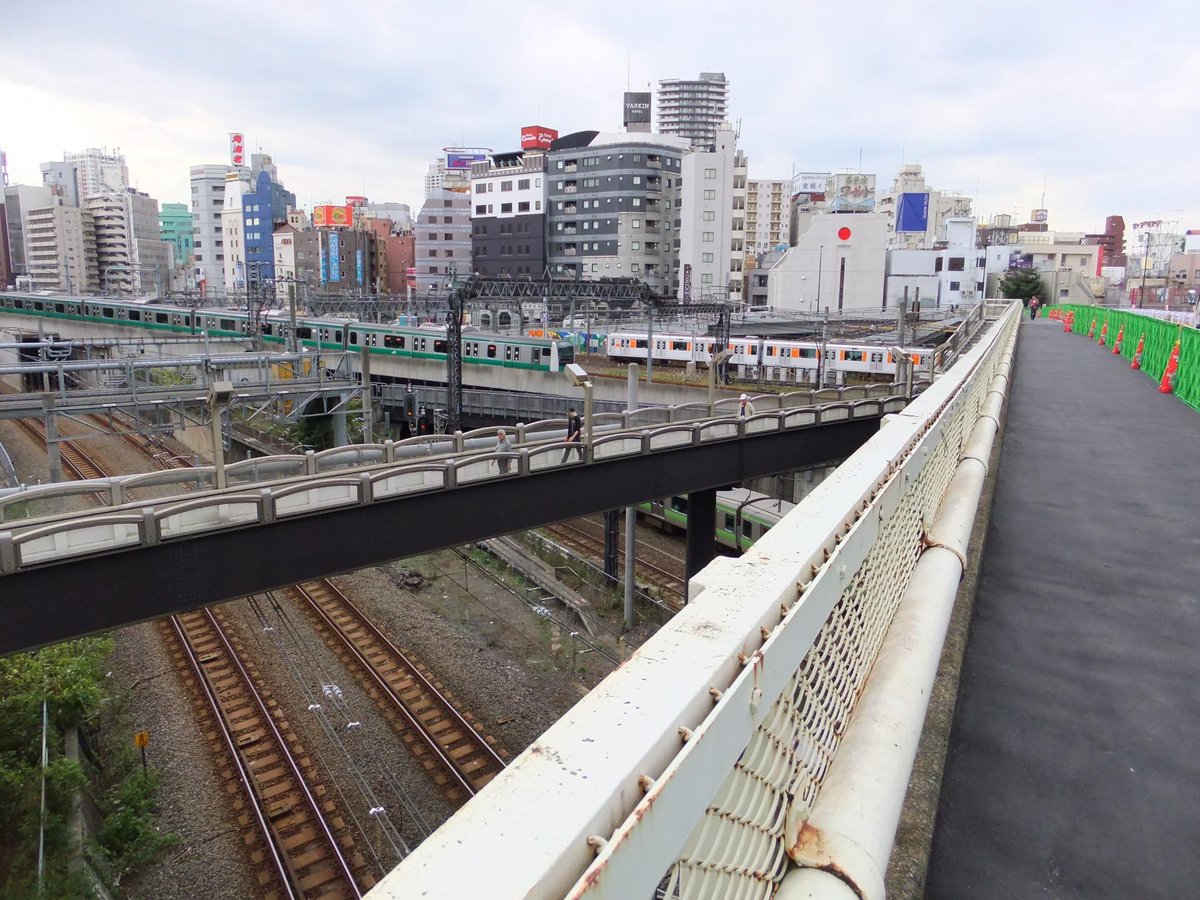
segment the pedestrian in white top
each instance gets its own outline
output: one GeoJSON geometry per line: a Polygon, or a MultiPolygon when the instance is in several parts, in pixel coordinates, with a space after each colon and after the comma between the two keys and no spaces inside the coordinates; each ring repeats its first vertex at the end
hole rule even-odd
{"type": "MultiPolygon", "coordinates": [[[[497,441],[496,452],[501,453],[511,453],[513,450],[512,440],[507,437],[505,430],[501,429],[497,433],[497,441]]],[[[508,474],[510,469],[511,459],[507,457],[499,457],[496,461],[500,474],[504,475],[508,474]]]]}
{"type": "Polygon", "coordinates": [[[755,411],[753,405],[749,400],[747,395],[744,392],[739,399],[738,418],[743,419],[754,414],[755,411]]]}

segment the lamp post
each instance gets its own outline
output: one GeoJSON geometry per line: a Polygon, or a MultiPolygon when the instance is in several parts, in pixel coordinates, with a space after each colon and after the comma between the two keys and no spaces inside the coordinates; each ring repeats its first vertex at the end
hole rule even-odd
{"type": "Polygon", "coordinates": [[[1142,272],[1142,283],[1139,295],[1139,306],[1145,309],[1145,299],[1146,281],[1150,252],[1150,243],[1151,233],[1147,231],[1144,234],[1146,244],[1142,272]]]}
{"type": "Polygon", "coordinates": [[[573,385],[584,389],[584,441],[590,452],[593,433],[592,413],[593,407],[593,384],[587,372],[579,364],[571,363],[564,368],[564,375],[573,385]]]}

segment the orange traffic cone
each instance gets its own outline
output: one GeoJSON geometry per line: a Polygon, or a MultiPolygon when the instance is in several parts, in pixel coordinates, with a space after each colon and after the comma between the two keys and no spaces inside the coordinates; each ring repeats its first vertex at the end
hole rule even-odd
{"type": "Polygon", "coordinates": [[[1112,354],[1116,355],[1120,353],[1124,330],[1124,325],[1122,324],[1119,329],[1117,336],[1112,349],[1112,354]]]}
{"type": "Polygon", "coordinates": [[[1144,350],[1145,336],[1143,332],[1139,337],[1139,341],[1135,351],[1135,355],[1131,364],[1131,369],[1138,370],[1141,368],[1142,355],[1144,350]]]}
{"type": "Polygon", "coordinates": [[[1105,346],[1107,338],[1108,328],[1108,321],[1106,320],[1102,327],[1100,335],[1097,343],[1101,346],[1105,346]]]}
{"type": "Polygon", "coordinates": [[[1073,319],[1074,315],[1073,311],[1069,311],[1062,317],[1063,325],[1063,332],[1071,332],[1073,325],[1073,319]]]}
{"type": "Polygon", "coordinates": [[[1173,346],[1169,360],[1159,385],[1159,393],[1172,394],[1178,367],[1178,361],[1180,350],[1180,340],[1177,339],[1173,346]]]}
{"type": "Polygon", "coordinates": [[[1088,340],[1095,338],[1095,333],[1097,321],[1095,316],[1088,331],[1087,336],[1088,340]]]}

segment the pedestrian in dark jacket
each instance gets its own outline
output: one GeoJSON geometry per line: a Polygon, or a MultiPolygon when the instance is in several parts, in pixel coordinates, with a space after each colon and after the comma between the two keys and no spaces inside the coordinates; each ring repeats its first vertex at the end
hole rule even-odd
{"type": "Polygon", "coordinates": [[[582,421],[574,407],[569,407],[568,412],[566,441],[574,446],[568,446],[564,450],[561,462],[566,463],[572,448],[576,451],[580,460],[584,459],[582,447],[582,421]]]}
{"type": "Polygon", "coordinates": [[[1041,304],[1040,300],[1036,295],[1031,298],[1029,305],[1030,317],[1031,321],[1036,320],[1041,304]]]}

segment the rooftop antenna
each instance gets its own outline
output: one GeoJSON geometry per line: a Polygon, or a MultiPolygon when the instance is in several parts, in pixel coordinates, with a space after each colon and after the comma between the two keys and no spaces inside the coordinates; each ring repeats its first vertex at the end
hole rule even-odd
{"type": "Polygon", "coordinates": [[[860,144],[859,154],[858,167],[858,171],[861,175],[862,165],[862,146],[860,144]]]}
{"type": "Polygon", "coordinates": [[[1046,187],[1048,172],[1044,170],[1043,186],[1039,208],[1040,209],[1045,209],[1045,199],[1046,187]]]}

